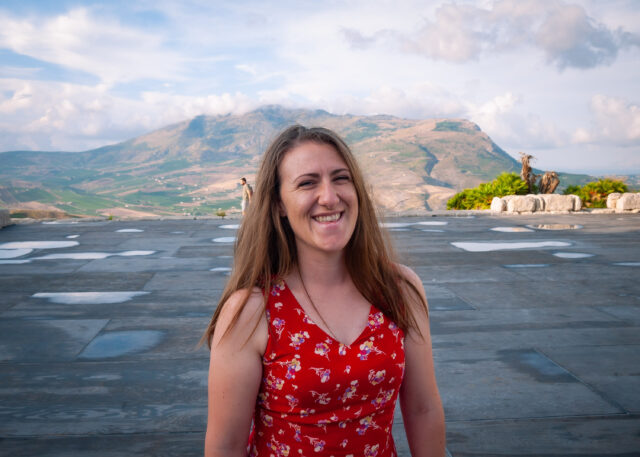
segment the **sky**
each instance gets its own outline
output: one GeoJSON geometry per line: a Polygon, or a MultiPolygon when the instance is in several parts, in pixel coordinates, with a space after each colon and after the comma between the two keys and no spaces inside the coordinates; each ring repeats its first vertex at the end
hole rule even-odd
{"type": "Polygon", "coordinates": [[[521,151],[533,155],[536,169],[597,174],[640,174],[640,0],[514,0],[440,1],[386,0],[306,1],[116,0],[99,2],[66,0],[0,0],[0,151],[17,150],[81,151],[116,143],[198,115],[241,114],[267,104],[325,110],[337,114],[386,114],[409,119],[464,118],[474,122],[514,158],[521,151]]]}

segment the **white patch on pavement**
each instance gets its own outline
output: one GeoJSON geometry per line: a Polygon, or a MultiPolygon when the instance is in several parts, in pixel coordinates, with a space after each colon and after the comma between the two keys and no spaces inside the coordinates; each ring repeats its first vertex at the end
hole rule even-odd
{"type": "Polygon", "coordinates": [[[76,241],[22,241],[18,242],[11,242],[0,244],[0,249],[54,249],[72,247],[80,244],[76,241]]]}
{"type": "Polygon", "coordinates": [[[571,252],[573,253],[565,252],[556,252],[558,253],[553,253],[554,256],[561,258],[571,259],[586,258],[594,256],[594,254],[583,253],[571,252]]]}
{"type": "Polygon", "coordinates": [[[33,250],[34,249],[22,248],[20,249],[0,249],[0,259],[11,259],[23,256],[28,254],[32,252],[33,250]]]}
{"type": "Polygon", "coordinates": [[[149,292],[141,291],[119,291],[115,292],[72,292],[50,293],[36,293],[31,296],[35,298],[47,298],[51,303],[66,304],[110,304],[121,303],[132,300],[134,297],[149,294],[149,292]]]}
{"type": "Polygon", "coordinates": [[[550,266],[550,264],[505,264],[504,267],[509,268],[535,268],[546,267],[550,266]]]}
{"type": "Polygon", "coordinates": [[[561,247],[571,246],[571,243],[558,241],[541,241],[537,242],[452,242],[451,244],[454,246],[469,252],[484,252],[504,250],[533,249],[531,248],[561,247]]]}
{"type": "Polygon", "coordinates": [[[388,222],[384,222],[379,224],[381,227],[388,228],[404,228],[413,225],[413,223],[398,223],[388,222]]]}
{"type": "Polygon", "coordinates": [[[216,243],[231,243],[235,242],[236,237],[220,237],[218,238],[214,238],[212,241],[216,243]]]}
{"type": "Polygon", "coordinates": [[[154,253],[157,251],[125,251],[118,253],[94,252],[61,253],[59,254],[51,254],[44,256],[32,258],[34,260],[99,260],[114,256],[121,256],[125,257],[136,256],[146,256],[154,253]]]}

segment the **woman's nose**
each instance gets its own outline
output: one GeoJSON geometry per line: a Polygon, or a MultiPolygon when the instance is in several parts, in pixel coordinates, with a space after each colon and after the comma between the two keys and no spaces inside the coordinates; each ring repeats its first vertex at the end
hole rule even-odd
{"type": "Polygon", "coordinates": [[[323,206],[330,208],[334,206],[339,202],[339,198],[336,190],[333,185],[332,181],[326,182],[323,181],[320,186],[319,189],[318,203],[323,206]]]}

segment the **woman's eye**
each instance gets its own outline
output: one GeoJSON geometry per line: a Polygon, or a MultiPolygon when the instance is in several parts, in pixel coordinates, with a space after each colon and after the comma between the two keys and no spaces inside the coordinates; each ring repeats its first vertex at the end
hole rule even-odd
{"type": "Polygon", "coordinates": [[[313,185],[313,181],[303,181],[298,184],[299,187],[307,187],[313,185]]]}
{"type": "Polygon", "coordinates": [[[340,181],[350,181],[350,177],[346,175],[341,175],[335,178],[337,179],[335,180],[340,181]]]}

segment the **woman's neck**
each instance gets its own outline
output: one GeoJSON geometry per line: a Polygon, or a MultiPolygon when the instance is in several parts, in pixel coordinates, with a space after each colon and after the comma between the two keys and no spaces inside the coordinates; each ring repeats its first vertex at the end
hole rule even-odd
{"type": "Polygon", "coordinates": [[[333,253],[306,252],[298,250],[298,269],[305,283],[326,287],[339,285],[349,280],[349,277],[345,262],[344,251],[333,253]]]}

